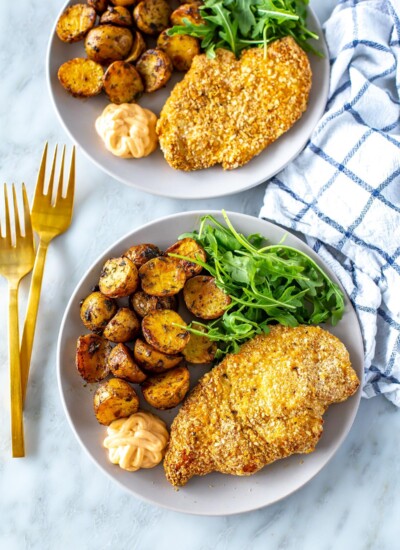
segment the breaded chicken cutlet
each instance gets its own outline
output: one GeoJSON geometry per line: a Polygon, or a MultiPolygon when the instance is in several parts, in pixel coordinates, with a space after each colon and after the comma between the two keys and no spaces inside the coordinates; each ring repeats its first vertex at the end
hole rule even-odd
{"type": "Polygon", "coordinates": [[[160,144],[166,160],[173,168],[188,171],[201,169],[220,164],[226,169],[234,169],[245,164],[271,144],[297,121],[306,109],[311,85],[311,71],[309,61],[305,53],[291,37],[286,37],[269,44],[266,59],[262,48],[252,48],[244,51],[238,61],[233,53],[223,49],[217,50],[215,59],[210,59],[204,54],[195,57],[191,67],[182,81],[176,84],[162,110],[157,126],[160,144]]]}
{"type": "Polygon", "coordinates": [[[296,453],[309,453],[313,451],[323,431],[323,421],[322,416],[330,404],[345,400],[357,390],[359,383],[357,375],[351,366],[348,352],[340,340],[325,330],[312,326],[300,326],[293,328],[278,325],[272,326],[269,334],[263,334],[244,344],[238,353],[229,355],[211,371],[202,377],[186,400],[172,424],[169,446],[164,461],[167,480],[174,486],[184,486],[194,475],[204,475],[214,471],[228,474],[245,475],[253,474],[269,463],[296,453]]]}

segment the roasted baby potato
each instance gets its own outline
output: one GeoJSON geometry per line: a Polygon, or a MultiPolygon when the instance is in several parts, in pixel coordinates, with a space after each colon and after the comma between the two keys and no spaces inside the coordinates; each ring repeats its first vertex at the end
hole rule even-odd
{"type": "Polygon", "coordinates": [[[168,370],[178,365],[182,359],[182,355],[172,355],[163,353],[157,350],[139,338],[135,340],[134,351],[134,357],[136,362],[147,371],[158,373],[168,370]]]}
{"type": "Polygon", "coordinates": [[[146,92],[153,92],[165,86],[171,77],[173,70],[173,66],[171,61],[167,54],[162,50],[156,48],[147,50],[143,53],[137,62],[136,67],[143,79],[146,92]]]}
{"type": "Polygon", "coordinates": [[[169,19],[171,12],[171,8],[166,0],[142,0],[134,9],[133,14],[136,25],[140,30],[146,34],[154,36],[157,35],[169,26],[169,19]]]}
{"type": "MultiPolygon", "coordinates": [[[[180,240],[173,244],[165,251],[165,255],[176,254],[190,258],[197,259],[206,262],[207,258],[204,248],[193,239],[188,237],[180,240]]],[[[184,270],[188,278],[198,274],[202,271],[202,266],[187,260],[178,259],[174,258],[184,270]]]]}
{"type": "Polygon", "coordinates": [[[87,4],[95,9],[98,14],[100,14],[104,12],[107,8],[108,4],[108,0],[87,0],[87,4]]]}
{"type": "Polygon", "coordinates": [[[149,261],[140,267],[139,272],[139,277],[141,281],[142,289],[148,294],[156,296],[170,296],[178,293],[184,286],[186,279],[186,275],[185,271],[173,258],[163,257],[158,257],[149,261]]]}
{"type": "Polygon", "coordinates": [[[184,3],[171,13],[170,20],[172,25],[184,25],[184,19],[186,19],[191,23],[195,25],[199,25],[205,23],[204,19],[201,17],[198,3],[184,3]]]}
{"type": "Polygon", "coordinates": [[[131,13],[126,7],[122,6],[109,6],[105,12],[101,15],[100,20],[100,24],[111,24],[124,27],[130,27],[133,25],[133,21],[131,13]]]}
{"type": "Polygon", "coordinates": [[[111,0],[112,3],[116,6],[132,6],[138,3],[138,0],[111,0]]]}
{"type": "Polygon", "coordinates": [[[143,396],[150,405],[161,410],[173,408],[179,404],[183,400],[189,389],[190,383],[189,369],[185,366],[180,366],[166,372],[158,374],[149,378],[141,385],[143,396]]]}
{"type": "Polygon", "coordinates": [[[168,309],[176,311],[178,306],[178,303],[175,295],[173,296],[152,296],[148,294],[140,290],[131,295],[129,301],[130,305],[134,310],[140,317],[144,317],[152,311],[157,310],[168,309]]]}
{"type": "Polygon", "coordinates": [[[126,251],[122,256],[128,257],[138,268],[148,261],[156,257],[161,256],[162,253],[156,245],[148,243],[133,246],[126,251]]]}
{"type": "Polygon", "coordinates": [[[99,94],[103,88],[103,79],[104,71],[101,65],[94,61],[82,58],[74,58],[62,64],[58,71],[58,78],[62,86],[71,94],[76,97],[91,97],[99,94]]]}
{"type": "Polygon", "coordinates": [[[104,76],[104,88],[105,92],[112,103],[118,104],[135,102],[141,95],[144,89],[143,83],[139,74],[133,66],[125,61],[114,61],[108,68],[104,76]]]}
{"type": "Polygon", "coordinates": [[[194,364],[202,364],[211,363],[214,359],[217,349],[216,342],[212,342],[206,335],[207,329],[201,325],[193,322],[192,328],[204,333],[204,335],[200,335],[195,333],[191,333],[189,342],[182,352],[187,361],[194,364]]]}
{"type": "Polygon", "coordinates": [[[118,310],[118,306],[114,300],[105,296],[101,292],[97,291],[87,296],[82,302],[80,310],[80,316],[83,323],[86,328],[94,332],[102,331],[118,310]]]}
{"type": "Polygon", "coordinates": [[[108,24],[100,25],[90,30],[85,39],[85,48],[88,58],[102,64],[106,64],[118,60],[122,60],[128,56],[133,44],[133,37],[132,33],[129,29],[108,24]]]}
{"type": "Polygon", "coordinates": [[[122,297],[130,295],[137,289],[139,282],[139,277],[137,268],[127,257],[120,257],[107,260],[103,267],[100,277],[99,284],[100,291],[105,295],[112,298],[122,297]]]}
{"type": "Polygon", "coordinates": [[[170,58],[175,69],[179,71],[188,71],[192,63],[194,57],[200,53],[200,43],[197,38],[187,35],[179,35],[179,34],[168,36],[166,29],[158,36],[157,43],[157,47],[164,51],[168,56],[170,58]]]}
{"type": "Polygon", "coordinates": [[[72,43],[82,40],[88,31],[93,28],[96,20],[96,12],[94,8],[87,4],[76,4],[67,8],[62,14],[57,22],[56,31],[57,35],[63,42],[72,43]]]}
{"type": "Polygon", "coordinates": [[[121,307],[114,316],[108,323],[104,329],[103,336],[112,342],[120,343],[121,342],[127,342],[133,340],[140,330],[140,322],[134,311],[126,307],[121,307]]]}
{"type": "Polygon", "coordinates": [[[128,56],[125,60],[126,62],[133,63],[137,61],[142,54],[146,49],[146,43],[142,35],[138,30],[134,34],[134,38],[132,48],[128,56]]]}
{"type": "Polygon", "coordinates": [[[127,381],[117,378],[111,378],[100,385],[95,392],[93,401],[95,414],[99,424],[108,425],[113,421],[118,419],[127,417],[137,412],[139,407],[139,399],[135,391],[127,381]]]}
{"type": "Polygon", "coordinates": [[[185,303],[190,312],[197,317],[204,319],[214,319],[222,316],[226,308],[231,302],[231,297],[216,286],[214,277],[209,276],[199,275],[187,280],[183,291],[183,295],[185,303]]]}
{"type": "Polygon", "coordinates": [[[129,348],[122,343],[118,343],[112,350],[108,359],[108,364],[112,373],[115,377],[125,379],[133,383],[141,383],[146,379],[146,375],[138,366],[133,359],[129,348]]]}
{"type": "Polygon", "coordinates": [[[160,310],[149,313],[142,321],[142,329],[143,335],[147,343],[159,351],[172,355],[181,353],[189,341],[190,337],[189,333],[185,328],[186,324],[179,314],[171,310],[160,310]]]}
{"type": "Polygon", "coordinates": [[[111,351],[111,344],[104,338],[95,334],[87,334],[79,337],[77,341],[76,356],[76,366],[79,373],[85,381],[92,383],[104,379],[109,373],[108,358],[111,351]]]}

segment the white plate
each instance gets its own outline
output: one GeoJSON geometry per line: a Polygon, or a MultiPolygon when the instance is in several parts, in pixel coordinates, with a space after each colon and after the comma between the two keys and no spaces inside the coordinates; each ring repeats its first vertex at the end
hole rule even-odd
{"type": "MultiPolygon", "coordinates": [[[[314,78],[307,111],[292,129],[256,158],[242,168],[231,171],[224,171],[219,166],[204,170],[188,173],[171,169],[159,150],[149,157],[140,160],[130,159],[120,159],[114,156],[105,149],[94,128],[94,122],[108,102],[105,94],[84,100],[74,98],[63,89],[57,78],[57,72],[60,65],[72,57],[85,57],[83,43],[67,44],[60,41],[53,30],[49,44],[47,60],[47,78],[54,106],[65,129],[71,138],[99,168],[114,178],[126,184],[156,195],[188,199],[209,198],[232,194],[255,186],[265,181],[278,172],[294,158],[303,148],[324,111],[328,94],[329,78],[329,59],[321,28],[315,15],[310,8],[309,25],[320,37],[317,46],[325,55],[324,59],[309,55],[314,78]]],[[[182,78],[181,74],[176,74],[165,89],[152,94],[145,94],[140,101],[141,105],[159,113],[168,96],[173,84],[182,78]]],[[[66,3],[65,7],[77,1],[73,0],[66,3]]]]}
{"type": "MultiPolygon", "coordinates": [[[[128,234],[103,253],[82,278],[70,300],[63,319],[58,342],[58,381],[64,408],[73,430],[80,443],[97,465],[107,474],[135,496],[155,504],[183,512],[206,515],[224,515],[249,511],[271,504],[295,491],[317,474],[339,448],[352,424],[359,405],[360,391],[345,402],[331,406],[325,417],[324,432],[315,452],[308,455],[298,455],[279,461],[248,477],[237,477],[214,473],[203,477],[194,478],[183,488],[177,491],[167,482],[161,465],[151,470],[143,470],[133,473],[126,472],[108,461],[106,450],[101,446],[107,428],[98,424],[94,416],[92,402],[94,385],[85,385],[75,367],[75,347],[78,336],[85,332],[79,317],[79,303],[97,282],[103,262],[110,257],[119,255],[135,243],[152,242],[163,248],[175,242],[178,236],[197,227],[201,216],[210,213],[221,219],[220,213],[199,211],[177,214],[150,223],[128,234]]],[[[347,297],[344,318],[336,327],[325,327],[343,341],[349,351],[353,365],[361,381],[363,377],[363,346],[357,317],[347,297]]],[[[237,229],[244,234],[261,233],[272,243],[278,243],[286,232],[274,224],[243,214],[229,213],[229,217],[237,229]]],[[[285,244],[293,246],[309,254],[336,280],[333,274],[307,245],[291,234],[287,234],[285,244]]],[[[159,414],[169,423],[176,414],[176,409],[159,414]]],[[[201,371],[201,367],[192,366],[190,376],[201,371]]]]}

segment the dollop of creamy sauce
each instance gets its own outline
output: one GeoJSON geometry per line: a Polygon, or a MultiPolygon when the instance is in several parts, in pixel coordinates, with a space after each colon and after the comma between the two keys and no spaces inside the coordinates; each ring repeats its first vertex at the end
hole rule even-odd
{"type": "Polygon", "coordinates": [[[156,148],[158,143],[158,139],[155,128],[156,128],[157,117],[152,111],[145,109],[134,103],[119,104],[109,104],[104,110],[100,116],[96,119],[95,126],[97,132],[103,140],[106,148],[114,155],[123,158],[140,158],[150,155],[156,148]]]}
{"type": "Polygon", "coordinates": [[[169,438],[169,434],[165,423],[159,418],[150,412],[140,411],[127,418],[119,419],[112,422],[107,430],[107,436],[102,444],[109,450],[109,459],[114,464],[118,464],[122,468],[129,471],[135,471],[141,468],[151,468],[157,465],[162,461],[169,438]]]}

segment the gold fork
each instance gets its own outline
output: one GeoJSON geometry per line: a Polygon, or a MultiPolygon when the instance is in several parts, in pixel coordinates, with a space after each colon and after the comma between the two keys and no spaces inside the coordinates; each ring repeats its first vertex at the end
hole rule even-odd
{"type": "Polygon", "coordinates": [[[5,223],[4,237],[0,228],[0,273],[8,279],[9,289],[9,347],[10,369],[11,417],[12,443],[12,457],[21,457],[25,456],[23,422],[23,410],[19,346],[18,299],[18,290],[21,279],[33,269],[35,255],[33,235],[28,201],[25,186],[22,184],[24,224],[24,236],[21,230],[15,187],[13,183],[12,190],[14,213],[14,243],[11,230],[10,209],[6,185],[4,185],[5,223]]]}
{"type": "Polygon", "coordinates": [[[63,196],[63,181],[65,154],[65,145],[63,149],[55,200],[53,204],[53,197],[57,151],[57,145],[55,148],[47,192],[45,188],[45,178],[48,144],[46,143],[43,154],[36,185],[31,213],[32,224],[34,231],[39,235],[39,244],[33,271],[28,302],[27,313],[25,321],[20,351],[22,386],[22,398],[24,403],[26,394],[36,322],[39,304],[45,260],[49,243],[57,236],[66,231],[71,222],[73,206],[75,181],[75,147],[73,147],[66,193],[63,196]]]}

